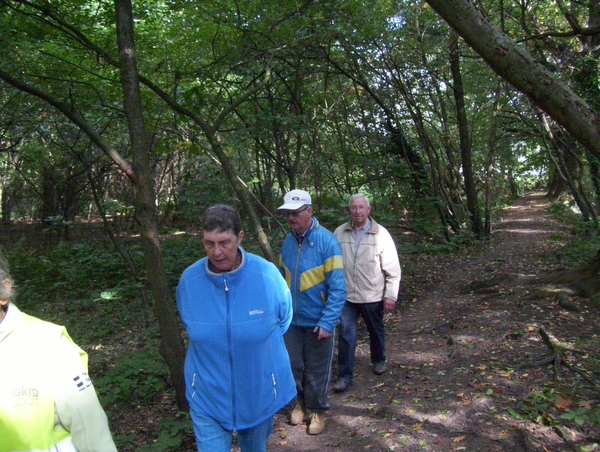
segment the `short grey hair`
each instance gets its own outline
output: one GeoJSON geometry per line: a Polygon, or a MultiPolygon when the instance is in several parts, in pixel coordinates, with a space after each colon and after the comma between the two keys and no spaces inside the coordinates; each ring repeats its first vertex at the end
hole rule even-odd
{"type": "Polygon", "coordinates": [[[350,196],[348,203],[348,207],[350,207],[351,204],[355,199],[359,199],[364,198],[366,201],[367,207],[370,207],[370,202],[368,196],[364,194],[359,194],[361,193],[357,194],[354,194],[350,196]]]}
{"type": "Polygon", "coordinates": [[[241,219],[238,211],[234,207],[223,204],[218,204],[207,209],[204,216],[203,229],[208,232],[216,231],[217,232],[226,232],[231,230],[237,237],[242,229],[241,219]]]}

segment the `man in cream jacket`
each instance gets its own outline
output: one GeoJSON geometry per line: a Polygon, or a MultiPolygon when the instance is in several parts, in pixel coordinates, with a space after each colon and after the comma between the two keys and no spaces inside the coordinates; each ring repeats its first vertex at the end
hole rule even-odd
{"type": "Polygon", "coordinates": [[[357,322],[359,317],[363,317],[369,333],[372,371],[379,376],[387,371],[385,344],[384,312],[394,309],[400,287],[401,269],[398,254],[394,241],[387,230],[370,217],[371,207],[368,197],[362,194],[357,194],[350,197],[348,209],[352,219],[337,228],[334,233],[341,245],[343,258],[345,279],[347,288],[347,299],[341,314],[338,344],[338,379],[333,388],[335,392],[344,392],[352,384],[357,340],[357,322]]]}

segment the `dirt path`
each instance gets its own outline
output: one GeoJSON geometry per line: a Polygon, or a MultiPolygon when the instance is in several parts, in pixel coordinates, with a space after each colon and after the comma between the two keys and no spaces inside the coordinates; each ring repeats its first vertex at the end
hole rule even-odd
{"type": "Polygon", "coordinates": [[[574,300],[587,310],[576,312],[559,309],[554,296],[539,295],[530,287],[502,285],[503,275],[544,273],[560,267],[552,255],[565,244],[560,238],[567,233],[546,214],[547,205],[540,193],[530,193],[517,201],[496,225],[490,242],[480,248],[460,251],[451,256],[403,257],[403,290],[402,307],[387,317],[389,371],[384,376],[375,376],[370,372],[367,337],[363,327],[357,355],[357,368],[354,385],[344,394],[330,393],[331,410],[326,431],[319,436],[308,436],[304,425],[289,426],[283,414],[277,415],[274,432],[269,443],[269,452],[378,451],[549,451],[594,450],[594,441],[600,434],[586,423],[582,426],[562,420],[560,428],[533,421],[538,415],[558,418],[566,410],[590,405],[594,395],[582,374],[561,366],[561,379],[557,380],[549,364],[521,367],[526,363],[550,356],[550,349],[540,340],[539,329],[544,329],[563,341],[572,341],[588,354],[565,355],[565,366],[590,366],[596,354],[584,347],[595,347],[595,342],[583,342],[600,330],[597,311],[587,309],[586,300],[574,300]]]}

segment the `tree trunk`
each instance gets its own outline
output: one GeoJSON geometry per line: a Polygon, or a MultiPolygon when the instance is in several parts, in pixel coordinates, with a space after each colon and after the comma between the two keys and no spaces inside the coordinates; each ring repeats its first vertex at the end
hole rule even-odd
{"type": "Polygon", "coordinates": [[[600,293],[600,249],[593,259],[578,267],[572,270],[552,273],[535,277],[527,276],[520,277],[519,281],[523,283],[534,284],[558,284],[566,286],[575,291],[577,295],[588,298],[594,297],[600,293]]]}
{"type": "Polygon", "coordinates": [[[154,301],[154,305],[161,335],[161,344],[160,351],[169,368],[177,399],[179,409],[183,411],[189,409],[185,394],[184,366],[185,348],[180,331],[175,305],[167,279],[159,240],[157,214],[155,202],[154,184],[150,168],[148,140],[143,120],[143,113],[136,58],[131,0],[115,0],[118,43],[121,66],[121,81],[123,88],[125,113],[129,129],[133,156],[134,184],[136,199],[136,217],[140,230],[142,246],[146,263],[148,281],[154,301]]]}
{"type": "Polygon", "coordinates": [[[0,198],[1,223],[8,223],[11,221],[12,213],[12,208],[13,200],[12,191],[6,186],[2,186],[4,187],[0,187],[1,192],[0,193],[0,198]]]}
{"type": "Polygon", "coordinates": [[[551,200],[557,200],[566,188],[566,181],[562,176],[557,162],[553,160],[549,160],[547,166],[548,164],[548,173],[549,173],[547,186],[546,189],[546,197],[551,200]]]}
{"type": "Polygon", "coordinates": [[[52,216],[56,216],[58,208],[57,203],[56,185],[55,176],[55,168],[51,166],[44,166],[42,169],[42,195],[40,213],[40,219],[43,225],[46,219],[52,216]]]}
{"type": "Polygon", "coordinates": [[[471,144],[468,128],[468,122],[464,99],[464,90],[460,68],[460,60],[458,46],[458,37],[455,33],[451,33],[450,40],[450,64],[453,81],[453,91],[455,102],[458,126],[463,176],[468,209],[471,221],[471,229],[477,238],[481,237],[482,231],[481,216],[477,198],[477,193],[473,174],[471,144]]]}
{"type": "Polygon", "coordinates": [[[506,176],[505,178],[509,185],[511,194],[513,197],[517,197],[519,194],[519,187],[514,177],[513,171],[511,167],[510,167],[508,168],[507,169],[506,176]]]}
{"type": "Polygon", "coordinates": [[[562,129],[554,131],[544,115],[541,120],[547,135],[550,146],[547,146],[550,158],[555,167],[556,173],[551,181],[552,184],[548,193],[550,199],[557,199],[566,186],[568,187],[574,200],[580,211],[584,221],[589,221],[590,217],[589,209],[582,197],[582,193],[574,182],[581,177],[577,161],[579,157],[575,155],[573,148],[577,148],[577,143],[572,136],[565,133],[562,129]],[[551,152],[554,150],[556,155],[551,152]]]}
{"type": "Polygon", "coordinates": [[[469,0],[427,0],[428,4],[483,58],[493,70],[530,98],[537,105],[562,126],[590,151],[596,158],[600,158],[600,115],[585,101],[536,62],[530,54],[507,36],[469,0]]]}
{"type": "Polygon", "coordinates": [[[498,118],[500,110],[501,83],[499,81],[494,98],[494,105],[490,127],[490,134],[488,142],[489,147],[485,172],[485,211],[484,234],[487,239],[491,236],[492,228],[492,191],[493,171],[495,160],[496,152],[498,145],[498,118]]]}
{"type": "Polygon", "coordinates": [[[559,165],[561,172],[565,179],[566,183],[577,206],[580,211],[583,221],[589,221],[592,216],[591,212],[585,198],[585,194],[576,183],[581,179],[581,173],[577,159],[572,148],[578,145],[572,137],[559,132],[556,138],[553,138],[553,146],[557,152],[559,165]]]}

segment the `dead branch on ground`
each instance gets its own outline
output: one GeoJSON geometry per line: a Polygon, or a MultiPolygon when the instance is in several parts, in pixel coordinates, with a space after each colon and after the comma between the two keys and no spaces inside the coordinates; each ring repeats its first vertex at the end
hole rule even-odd
{"type": "Polygon", "coordinates": [[[563,359],[564,353],[566,351],[578,354],[586,354],[586,352],[575,348],[567,344],[560,341],[550,333],[543,328],[539,328],[538,333],[544,343],[551,351],[551,356],[520,366],[523,367],[538,367],[553,363],[553,370],[556,378],[560,378],[560,368],[563,366],[578,374],[594,387],[598,391],[600,392],[600,385],[584,371],[584,370],[570,364],[567,360],[563,359]]]}

